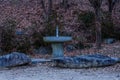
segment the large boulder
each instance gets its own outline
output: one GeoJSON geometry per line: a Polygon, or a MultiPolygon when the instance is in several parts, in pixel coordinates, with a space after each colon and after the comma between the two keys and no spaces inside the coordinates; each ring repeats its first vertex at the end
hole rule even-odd
{"type": "Polygon", "coordinates": [[[105,39],[104,42],[104,43],[109,44],[115,43],[116,41],[116,39],[112,38],[107,38],[109,39],[105,39]]]}
{"type": "Polygon", "coordinates": [[[93,54],[95,55],[85,55],[70,57],[63,57],[55,58],[53,59],[54,65],[54,66],[66,68],[84,68],[97,67],[101,67],[113,65],[119,62],[120,62],[120,59],[118,58],[110,57],[98,54],[93,54]]]}
{"type": "Polygon", "coordinates": [[[23,53],[16,52],[12,52],[12,53],[6,55],[0,56],[0,67],[10,67],[22,65],[31,63],[31,58],[23,53]]]}

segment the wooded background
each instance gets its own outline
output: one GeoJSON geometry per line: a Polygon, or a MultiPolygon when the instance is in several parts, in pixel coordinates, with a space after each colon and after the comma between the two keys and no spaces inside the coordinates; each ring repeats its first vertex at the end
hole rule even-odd
{"type": "Polygon", "coordinates": [[[83,43],[94,43],[96,42],[99,49],[101,43],[104,38],[111,38],[120,39],[120,5],[119,0],[4,0],[0,0],[0,36],[0,46],[2,50],[7,52],[16,51],[28,52],[35,48],[37,48],[41,46],[47,46],[48,44],[43,42],[43,36],[51,35],[55,35],[55,29],[56,25],[58,25],[60,30],[60,35],[69,35],[73,37],[72,44],[83,43]],[[100,2],[98,1],[102,1],[101,5],[100,2]],[[95,12],[98,11],[98,13],[95,12]]]}

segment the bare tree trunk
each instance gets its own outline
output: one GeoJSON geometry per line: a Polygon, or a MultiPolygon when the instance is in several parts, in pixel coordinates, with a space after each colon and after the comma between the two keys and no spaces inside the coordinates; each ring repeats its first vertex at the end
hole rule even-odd
{"type": "Polygon", "coordinates": [[[112,11],[114,8],[115,4],[119,2],[119,0],[108,0],[108,3],[109,11],[112,15],[112,11]]]}
{"type": "Polygon", "coordinates": [[[100,49],[101,48],[102,38],[101,25],[101,13],[99,9],[98,8],[95,12],[96,18],[96,25],[95,23],[96,27],[96,45],[97,49],[100,49]]]}
{"type": "Polygon", "coordinates": [[[96,30],[96,47],[97,49],[101,48],[102,39],[101,30],[101,10],[100,12],[102,1],[104,0],[89,0],[89,2],[90,2],[92,7],[94,8],[95,14],[96,23],[95,24],[96,28],[95,26],[96,30]]]}
{"type": "Polygon", "coordinates": [[[102,43],[101,34],[101,25],[99,21],[96,21],[96,48],[99,49],[101,48],[101,41],[102,43]]]}
{"type": "Polygon", "coordinates": [[[108,0],[108,2],[109,12],[112,13],[113,6],[112,1],[113,0],[108,0]]]}
{"type": "Polygon", "coordinates": [[[48,9],[48,15],[50,16],[52,13],[52,3],[53,5],[52,0],[48,0],[48,6],[49,4],[48,9]]]}
{"type": "Polygon", "coordinates": [[[44,14],[45,21],[48,22],[50,18],[50,16],[52,13],[52,8],[53,2],[52,4],[53,1],[52,0],[48,0],[48,10],[45,6],[45,1],[43,0],[41,0],[41,3],[44,14]]]}
{"type": "Polygon", "coordinates": [[[67,10],[68,0],[64,0],[62,1],[65,11],[67,10]]]}
{"type": "Polygon", "coordinates": [[[47,11],[45,7],[45,2],[42,0],[41,0],[41,4],[44,14],[43,13],[45,20],[46,22],[48,20],[47,15],[47,11]]]}
{"type": "Polygon", "coordinates": [[[112,21],[112,12],[115,7],[116,4],[119,3],[120,0],[108,0],[108,5],[109,17],[111,19],[108,19],[112,21]]]}
{"type": "Polygon", "coordinates": [[[44,20],[45,24],[45,31],[48,36],[48,31],[50,35],[53,33],[50,29],[53,27],[51,27],[52,25],[52,17],[51,19],[52,12],[53,0],[48,0],[48,5],[47,3],[48,7],[45,6],[45,0],[41,0],[41,3],[44,14],[43,12],[44,19],[45,21],[44,20]]]}
{"type": "Polygon", "coordinates": [[[66,12],[69,6],[68,1],[69,0],[61,0],[60,4],[61,8],[63,8],[65,11],[66,12]]]}

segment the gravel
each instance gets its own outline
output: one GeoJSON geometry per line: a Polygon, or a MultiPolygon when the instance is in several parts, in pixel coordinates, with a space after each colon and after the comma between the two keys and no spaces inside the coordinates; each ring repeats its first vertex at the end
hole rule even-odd
{"type": "Polygon", "coordinates": [[[118,64],[114,66],[106,67],[98,68],[82,69],[69,69],[61,68],[51,67],[47,65],[49,64],[39,64],[35,65],[25,66],[10,68],[6,68],[2,69],[1,67],[0,72],[0,80],[120,80],[120,65],[118,64]]]}

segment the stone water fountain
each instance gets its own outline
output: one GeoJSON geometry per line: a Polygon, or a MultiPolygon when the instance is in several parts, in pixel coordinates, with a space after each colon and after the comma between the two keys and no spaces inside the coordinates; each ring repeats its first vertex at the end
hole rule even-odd
{"type": "Polygon", "coordinates": [[[43,37],[43,40],[46,42],[50,42],[52,46],[52,51],[53,49],[52,54],[53,58],[60,57],[64,57],[64,53],[63,44],[65,42],[73,40],[72,39],[72,37],[68,36],[59,36],[59,29],[57,25],[56,27],[56,36],[49,36],[43,37]]]}
{"type": "Polygon", "coordinates": [[[50,42],[52,45],[53,53],[52,51],[53,59],[52,57],[52,62],[54,62],[54,66],[58,67],[67,68],[84,68],[99,67],[104,67],[114,65],[118,63],[120,63],[120,58],[105,56],[106,55],[101,55],[101,53],[91,54],[84,55],[68,56],[64,56],[63,43],[69,41],[73,40],[72,39],[72,37],[68,36],[59,36],[59,34],[58,25],[56,28],[56,36],[47,36],[43,38],[45,42],[50,42]]]}

